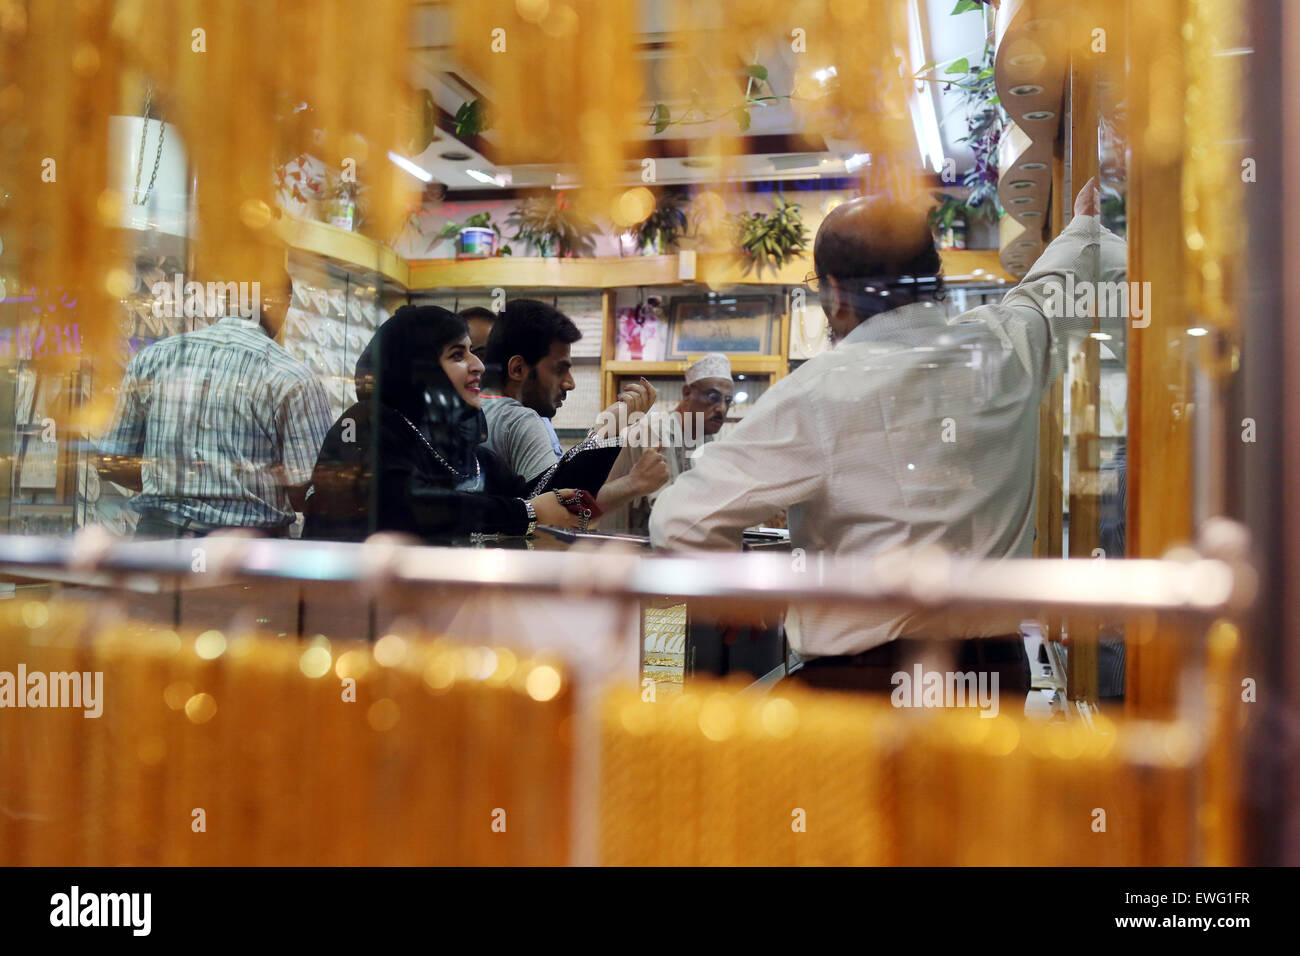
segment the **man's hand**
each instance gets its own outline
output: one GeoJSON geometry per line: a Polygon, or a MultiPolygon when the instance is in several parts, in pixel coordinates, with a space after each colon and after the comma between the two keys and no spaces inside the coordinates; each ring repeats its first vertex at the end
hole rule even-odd
{"type": "Polygon", "coordinates": [[[632,485],[637,495],[649,495],[665,485],[669,481],[670,471],[666,460],[658,447],[652,447],[645,450],[629,473],[632,485]]]}
{"type": "Polygon", "coordinates": [[[620,434],[621,430],[628,427],[633,413],[646,414],[657,399],[657,391],[644,377],[639,382],[626,385],[620,392],[617,400],[598,415],[596,435],[601,438],[610,438],[620,434]]]}
{"type": "Polygon", "coordinates": [[[653,405],[657,399],[657,392],[647,379],[641,377],[638,382],[626,384],[619,392],[618,400],[624,402],[629,416],[635,412],[647,413],[653,405]]]}
{"type": "MultiPolygon", "coordinates": [[[[579,522],[578,516],[569,511],[558,499],[554,492],[548,491],[531,499],[531,503],[537,516],[537,524],[563,528],[578,528],[579,522]]],[[[566,498],[571,497],[576,493],[573,489],[562,489],[559,493],[566,498]]]]}
{"type": "Polygon", "coordinates": [[[1100,211],[1100,192],[1097,177],[1094,176],[1084,185],[1077,195],[1074,205],[1074,216],[1086,216],[1098,215],[1100,211]]]}

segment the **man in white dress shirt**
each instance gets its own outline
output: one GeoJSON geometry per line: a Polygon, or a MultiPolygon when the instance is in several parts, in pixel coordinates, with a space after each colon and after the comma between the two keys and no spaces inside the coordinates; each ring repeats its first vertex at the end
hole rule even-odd
{"type": "MultiPolygon", "coordinates": [[[[1090,182],[1076,200],[1074,217],[1025,277],[1000,303],[982,306],[949,321],[937,301],[940,262],[923,214],[881,198],[861,198],[838,206],[820,226],[813,252],[819,293],[836,346],[773,385],[729,435],[701,450],[691,469],[661,493],[649,521],[652,543],[663,550],[738,550],[743,529],[787,507],[792,545],[805,550],[811,575],[819,552],[843,559],[870,559],[895,549],[929,545],[974,558],[1030,557],[1034,538],[1038,413],[1041,397],[1062,369],[1068,337],[1089,332],[1092,319],[1053,307],[1062,290],[1123,277],[1125,244],[1099,224],[1096,186],[1090,182]]],[[[793,675],[814,686],[889,692],[894,674],[912,662],[919,642],[895,639],[920,634],[957,640],[959,669],[998,671],[1002,691],[1028,689],[1028,664],[1014,623],[992,622],[982,628],[954,628],[941,620],[887,611],[855,612],[801,605],[787,614],[786,635],[806,665],[793,675]]]]}

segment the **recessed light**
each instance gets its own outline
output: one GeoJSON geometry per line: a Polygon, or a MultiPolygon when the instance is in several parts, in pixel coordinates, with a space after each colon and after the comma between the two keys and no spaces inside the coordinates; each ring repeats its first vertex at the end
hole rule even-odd
{"type": "Polygon", "coordinates": [[[1022,115],[1023,119],[1029,121],[1038,121],[1051,119],[1056,116],[1055,111],[1045,110],[1035,110],[1027,112],[1022,115]]]}
{"type": "Polygon", "coordinates": [[[1020,190],[1030,188],[1037,186],[1037,182],[1033,180],[1016,180],[1007,183],[1008,188],[1020,190]]]}
{"type": "Polygon", "coordinates": [[[1021,169],[1027,171],[1033,171],[1044,170],[1047,168],[1047,164],[1042,162],[1035,161],[1033,162],[1027,162],[1019,164],[1021,169]]]}
{"type": "Polygon", "coordinates": [[[1010,88],[1009,92],[1014,95],[1023,96],[1036,95],[1042,93],[1044,89],[1042,86],[1034,84],[1021,84],[1010,88]]]}
{"type": "Polygon", "coordinates": [[[423,182],[428,183],[434,179],[433,175],[410,160],[390,150],[387,156],[393,163],[423,182]]]}
{"type": "Polygon", "coordinates": [[[1041,218],[1043,212],[1036,210],[1027,210],[1019,214],[1025,218],[1041,218]]]}
{"type": "Polygon", "coordinates": [[[1035,198],[1030,196],[1015,196],[1017,197],[1012,197],[1008,200],[1009,204],[1018,205],[1026,205],[1035,202],[1035,198]]]}
{"type": "Polygon", "coordinates": [[[471,154],[461,151],[449,151],[438,154],[444,160],[460,162],[471,159],[471,154]]]}

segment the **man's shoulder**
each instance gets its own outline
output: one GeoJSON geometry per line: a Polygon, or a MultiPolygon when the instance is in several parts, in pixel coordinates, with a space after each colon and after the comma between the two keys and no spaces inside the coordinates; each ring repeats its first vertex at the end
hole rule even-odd
{"type": "Polygon", "coordinates": [[[544,421],[539,413],[512,398],[495,396],[483,399],[483,411],[490,424],[495,421],[509,427],[534,427],[545,430],[544,421]]]}
{"type": "Polygon", "coordinates": [[[317,375],[303,362],[292,355],[280,344],[268,338],[264,350],[268,362],[279,376],[286,382],[298,386],[313,384],[320,385],[317,375]]]}

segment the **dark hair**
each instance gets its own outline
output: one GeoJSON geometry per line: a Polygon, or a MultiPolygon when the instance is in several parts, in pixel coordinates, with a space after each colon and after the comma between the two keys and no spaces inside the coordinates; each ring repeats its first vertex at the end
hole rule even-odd
{"type": "Polygon", "coordinates": [[[468,333],[464,319],[442,307],[404,305],[376,330],[370,342],[360,356],[355,367],[355,381],[359,401],[368,400],[377,387],[382,402],[410,417],[419,417],[424,407],[423,393],[431,375],[436,385],[440,373],[435,370],[442,351],[448,344],[463,339],[468,333]]]}
{"type": "Polygon", "coordinates": [[[474,319],[482,319],[495,323],[498,318],[498,313],[492,311],[486,308],[477,306],[467,308],[458,312],[459,316],[467,322],[474,319]]]}
{"type": "Polygon", "coordinates": [[[516,299],[509,302],[494,325],[487,343],[485,361],[487,368],[485,375],[491,387],[499,387],[511,358],[516,355],[522,356],[526,365],[533,367],[548,354],[555,341],[571,344],[581,339],[581,332],[567,316],[546,303],[529,299],[516,299]]]}
{"type": "Polygon", "coordinates": [[[880,257],[877,249],[870,249],[850,236],[820,231],[814,244],[814,267],[818,276],[834,278],[845,290],[849,306],[860,321],[889,310],[927,298],[938,300],[943,299],[944,285],[940,273],[942,262],[932,237],[915,257],[905,260],[893,260],[880,257]]]}

